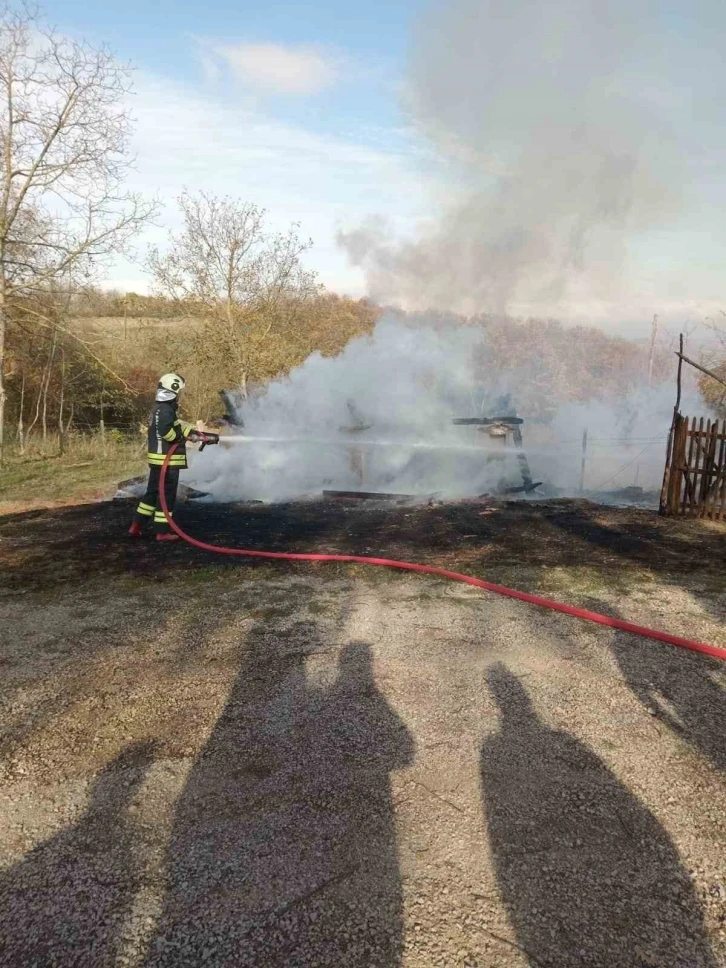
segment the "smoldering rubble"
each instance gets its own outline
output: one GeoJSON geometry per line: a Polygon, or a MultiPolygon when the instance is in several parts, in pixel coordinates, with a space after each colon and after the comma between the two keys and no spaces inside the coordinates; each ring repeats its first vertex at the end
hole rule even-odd
{"type": "Polygon", "coordinates": [[[511,368],[491,361],[486,326],[453,324],[442,317],[408,317],[391,312],[380,321],[372,335],[354,340],[335,359],[314,354],[300,367],[272,382],[253,400],[235,396],[237,428],[229,428],[220,447],[194,459],[188,484],[221,500],[282,500],[319,495],[325,489],[351,489],[454,499],[503,492],[522,484],[521,460],[513,441],[491,436],[485,426],[455,424],[465,418],[521,416],[524,448],[533,478],[546,484],[540,493],[579,494],[582,488],[582,434],[588,429],[586,485],[658,487],[673,408],[673,384],[669,381],[648,389],[645,378],[631,386],[628,394],[573,400],[545,373],[535,344],[511,368]]]}

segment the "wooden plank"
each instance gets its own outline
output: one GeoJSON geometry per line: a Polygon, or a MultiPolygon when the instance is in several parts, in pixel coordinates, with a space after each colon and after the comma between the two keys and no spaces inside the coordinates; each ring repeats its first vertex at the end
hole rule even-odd
{"type": "Polygon", "coordinates": [[[714,466],[712,451],[712,429],[715,423],[707,419],[706,434],[703,444],[703,458],[704,466],[701,484],[701,517],[706,517],[708,514],[708,506],[709,496],[713,478],[714,466]]]}
{"type": "Polygon", "coordinates": [[[673,436],[671,460],[671,469],[668,481],[668,492],[666,501],[667,513],[672,515],[678,514],[679,510],[684,446],[684,438],[687,428],[687,420],[680,413],[676,415],[673,436]]]}
{"type": "Polygon", "coordinates": [[[679,415],[674,411],[671,428],[667,444],[666,459],[661,495],[661,513],[666,516],[672,513],[672,499],[673,480],[676,475],[674,464],[677,442],[677,435],[679,423],[679,415]]]}
{"type": "Polygon", "coordinates": [[[701,503],[700,494],[702,475],[702,458],[703,454],[701,441],[703,436],[704,418],[700,418],[698,427],[693,438],[693,456],[690,473],[692,483],[691,504],[688,510],[692,516],[699,516],[701,508],[701,503]]]}
{"type": "Polygon", "coordinates": [[[709,442],[708,453],[709,468],[708,483],[704,496],[704,500],[708,509],[708,517],[712,517],[712,513],[715,509],[718,492],[718,483],[721,478],[721,465],[720,460],[717,456],[718,448],[718,420],[714,420],[711,430],[711,438],[709,442]]]}
{"type": "Polygon", "coordinates": [[[673,409],[673,415],[668,433],[668,442],[666,446],[666,459],[663,471],[663,480],[660,490],[659,514],[666,515],[674,513],[673,498],[673,480],[678,476],[675,466],[676,455],[678,451],[678,430],[683,419],[676,405],[673,409]]]}
{"type": "MultiPolygon", "coordinates": [[[[703,498],[702,492],[703,486],[703,482],[705,475],[703,442],[705,441],[705,434],[704,417],[700,417],[698,437],[696,442],[695,461],[694,487],[695,493],[695,503],[694,512],[695,516],[700,516],[702,512],[703,498]]],[[[710,429],[710,419],[708,425],[710,429]]]]}
{"type": "Polygon", "coordinates": [[[678,461],[679,472],[676,497],[676,513],[685,513],[685,510],[681,511],[681,491],[683,492],[684,501],[690,487],[689,469],[687,463],[687,452],[689,437],[689,418],[685,418],[682,429],[678,461]]]}
{"type": "Polygon", "coordinates": [[[716,464],[716,444],[714,433],[717,428],[718,421],[709,421],[709,430],[704,449],[705,470],[704,474],[703,493],[704,516],[710,516],[710,506],[711,498],[714,482],[718,472],[716,464]]]}
{"type": "MultiPolygon", "coordinates": [[[[726,442],[722,439],[720,455],[721,473],[721,498],[720,507],[716,513],[716,518],[726,520],[726,442]]],[[[726,438],[726,420],[724,420],[724,438],[726,438]]]]}
{"type": "Polygon", "coordinates": [[[670,436],[668,442],[668,448],[666,452],[666,467],[663,476],[663,496],[661,503],[663,510],[663,514],[673,514],[673,483],[677,475],[675,464],[676,460],[676,454],[678,450],[678,429],[680,425],[680,415],[674,411],[670,436]]]}
{"type": "Polygon", "coordinates": [[[708,497],[708,517],[713,519],[717,516],[722,466],[722,456],[723,443],[719,444],[719,421],[716,420],[712,428],[712,435],[711,452],[713,468],[713,476],[709,490],[708,497]]]}
{"type": "Polygon", "coordinates": [[[689,514],[696,499],[694,484],[691,479],[691,471],[694,465],[695,439],[697,417],[693,417],[690,430],[686,435],[686,440],[688,445],[686,458],[683,462],[683,473],[685,485],[681,501],[681,514],[685,515],[689,514]]]}
{"type": "Polygon", "coordinates": [[[676,353],[680,360],[688,363],[692,366],[722,385],[726,386],[726,381],[712,371],[704,367],[700,364],[683,355],[682,348],[679,353],[676,353]]]}
{"type": "Polygon", "coordinates": [[[682,502],[681,498],[686,499],[690,485],[689,469],[687,463],[687,452],[689,437],[689,418],[685,418],[682,429],[678,459],[678,465],[679,473],[677,487],[677,491],[675,496],[676,502],[675,513],[685,513],[685,506],[682,502]]]}

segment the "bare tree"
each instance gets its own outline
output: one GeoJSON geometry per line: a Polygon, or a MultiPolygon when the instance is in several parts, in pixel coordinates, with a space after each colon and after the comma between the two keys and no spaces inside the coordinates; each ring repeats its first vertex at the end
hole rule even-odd
{"type": "Polygon", "coordinates": [[[284,233],[270,234],[264,224],[265,212],[253,204],[201,193],[194,195],[185,192],[178,200],[183,218],[183,231],[171,235],[167,252],[151,249],[149,264],[158,292],[176,301],[186,313],[203,320],[204,338],[211,349],[233,363],[235,377],[245,393],[246,383],[260,346],[273,336],[276,325],[289,324],[300,304],[321,292],[314,273],[304,269],[301,258],[313,243],[299,239],[297,224],[284,233]]]}
{"type": "Polygon", "coordinates": [[[6,328],[15,305],[63,283],[90,277],[104,260],[122,249],[154,211],[157,206],[123,190],[123,183],[132,163],[128,156],[130,121],[126,105],[130,76],[129,69],[118,64],[107,49],[96,49],[61,36],[45,25],[36,8],[24,5],[16,9],[5,7],[0,14],[0,461],[4,436],[5,390],[3,368],[6,328]]]}

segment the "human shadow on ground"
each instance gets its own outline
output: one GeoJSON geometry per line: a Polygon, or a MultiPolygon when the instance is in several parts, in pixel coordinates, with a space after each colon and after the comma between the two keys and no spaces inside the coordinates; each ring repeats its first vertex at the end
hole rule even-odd
{"type": "Polygon", "coordinates": [[[554,514],[550,519],[551,525],[571,538],[573,550],[579,544],[585,549],[591,549],[591,564],[609,567],[614,563],[620,570],[611,574],[614,585],[618,580],[628,582],[629,568],[646,569],[667,583],[683,588],[699,600],[702,606],[720,620],[724,612],[716,600],[726,588],[724,581],[724,563],[726,559],[726,534],[722,530],[699,526],[702,522],[692,519],[661,518],[654,513],[649,519],[633,521],[623,520],[619,526],[597,522],[590,514],[585,520],[575,512],[554,514]]]}
{"type": "Polygon", "coordinates": [[[498,664],[488,672],[488,683],[500,712],[500,730],[484,742],[481,753],[482,793],[490,843],[500,891],[519,946],[533,966],[633,968],[657,965],[663,968],[714,968],[716,964],[704,931],[701,911],[675,845],[653,815],[627,790],[594,753],[567,732],[547,727],[537,716],[526,690],[507,668],[498,664]]]}
{"type": "Polygon", "coordinates": [[[148,952],[146,966],[213,964],[217,966],[294,966],[299,965],[395,968],[400,962],[402,946],[402,887],[398,864],[390,772],[411,763],[415,746],[406,728],[375,685],[369,645],[359,642],[347,645],[340,656],[335,681],[328,685],[310,684],[305,670],[308,656],[333,649],[313,624],[290,640],[282,633],[256,628],[246,643],[245,658],[224,710],[191,773],[177,806],[167,865],[167,899],[157,935],[148,952]]]}
{"type": "Polygon", "coordinates": [[[611,646],[614,656],[629,686],[648,712],[708,758],[718,769],[726,771],[726,688],[716,680],[715,676],[723,671],[723,663],[718,660],[659,642],[639,640],[622,632],[615,632],[611,646]]]}
{"type": "MultiPolygon", "coordinates": [[[[561,511],[547,517],[551,525],[598,551],[616,556],[625,562],[649,567],[657,573],[686,576],[691,572],[701,572],[705,559],[721,560],[726,549],[726,537],[722,531],[696,527],[698,523],[691,519],[674,519],[660,517],[654,512],[649,515],[641,514],[634,521],[625,516],[617,523],[607,523],[597,520],[597,507],[592,511],[585,511],[575,508],[561,511]]],[[[602,505],[600,510],[606,514],[610,509],[602,505]]]]}
{"type": "Polygon", "coordinates": [[[140,885],[139,866],[134,855],[134,839],[128,816],[128,808],[139,789],[153,760],[153,743],[138,743],[125,748],[96,778],[88,807],[79,821],[33,849],[26,857],[0,875],[0,966],[74,966],[92,968],[117,964],[125,921],[140,885]]]}
{"type": "MultiPolygon", "coordinates": [[[[167,677],[187,670],[195,675],[205,668],[199,657],[227,618],[223,610],[210,610],[194,588],[176,596],[174,609],[170,609],[166,584],[133,595],[121,593],[117,599],[111,591],[108,601],[91,600],[84,603],[84,619],[65,614],[51,624],[45,616],[47,635],[28,644],[23,632],[10,628],[0,630],[0,761],[27,755],[29,746],[44,745],[43,731],[53,729],[52,748],[62,744],[69,751],[67,737],[73,736],[73,755],[80,760],[83,745],[114,716],[123,713],[126,699],[138,674],[140,655],[154,663],[143,665],[151,673],[144,681],[143,691],[153,692],[156,677],[167,677]],[[67,731],[67,719],[74,719],[71,730],[67,731]],[[73,714],[85,707],[84,715],[73,714]]],[[[49,751],[47,745],[42,749],[46,758],[49,751]]],[[[136,726],[145,729],[141,718],[136,726]]]]}

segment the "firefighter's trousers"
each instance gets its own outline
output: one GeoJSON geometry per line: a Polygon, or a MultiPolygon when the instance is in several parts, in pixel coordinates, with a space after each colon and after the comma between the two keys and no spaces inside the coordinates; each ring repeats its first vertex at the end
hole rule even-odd
{"type": "MultiPolygon", "coordinates": [[[[170,530],[160,503],[159,490],[161,467],[152,465],[149,469],[149,476],[146,493],[137,506],[135,519],[140,525],[153,520],[154,530],[159,533],[166,533],[170,530]]],[[[166,474],[165,489],[166,500],[168,509],[172,514],[176,501],[179,479],[179,468],[169,467],[166,474]]]]}

